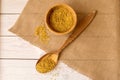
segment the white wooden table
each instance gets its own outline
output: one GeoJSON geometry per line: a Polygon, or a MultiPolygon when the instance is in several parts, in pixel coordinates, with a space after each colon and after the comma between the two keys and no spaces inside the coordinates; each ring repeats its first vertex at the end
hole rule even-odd
{"type": "Polygon", "coordinates": [[[35,67],[36,61],[40,58],[38,57],[42,56],[45,52],[34,46],[30,44],[26,41],[25,41],[14,34],[8,31],[8,30],[15,22],[19,16],[21,12],[26,4],[28,0],[0,0],[1,11],[0,14],[1,19],[0,22],[0,31],[1,29],[0,36],[0,80],[90,80],[90,78],[86,77],[86,76],[75,71],[63,63],[61,61],[60,64],[54,70],[50,72],[45,74],[41,74],[36,71],[35,67]]]}

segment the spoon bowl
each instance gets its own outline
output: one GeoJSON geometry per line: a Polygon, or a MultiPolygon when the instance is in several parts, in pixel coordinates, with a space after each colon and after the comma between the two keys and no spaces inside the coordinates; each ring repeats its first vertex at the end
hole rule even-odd
{"type": "Polygon", "coordinates": [[[38,72],[40,72],[40,73],[45,73],[48,72],[54,68],[55,68],[58,62],[58,57],[59,57],[59,55],[58,52],[54,51],[54,52],[50,52],[50,53],[45,54],[44,56],[41,57],[40,59],[37,61],[37,63],[36,63],[36,69],[38,72]],[[46,69],[44,68],[48,68],[50,65],[48,65],[48,64],[54,64],[53,66],[51,66],[51,68],[49,68],[49,70],[46,69]],[[43,59],[44,63],[40,63],[43,59]],[[46,61],[45,59],[48,59],[49,61],[46,61]],[[47,62],[45,63],[45,62],[47,62]],[[39,68],[41,68],[39,69],[39,68]],[[49,58],[49,59],[48,58],[49,58]],[[47,65],[46,65],[47,64],[47,65]],[[41,70],[40,70],[41,69],[41,70]]]}

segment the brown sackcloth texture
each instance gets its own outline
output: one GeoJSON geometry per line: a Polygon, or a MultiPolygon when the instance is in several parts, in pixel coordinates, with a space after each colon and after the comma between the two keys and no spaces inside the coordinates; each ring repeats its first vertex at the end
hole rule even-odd
{"type": "Polygon", "coordinates": [[[79,23],[83,16],[93,10],[98,10],[98,14],[97,15],[93,21],[85,31],[71,44],[64,50],[61,56],[60,60],[62,61],[75,70],[88,76],[92,79],[95,80],[120,80],[119,77],[119,69],[120,47],[119,43],[120,35],[120,12],[119,14],[120,5],[119,7],[120,1],[118,0],[29,0],[27,4],[16,23],[15,24],[10,30],[12,32],[16,34],[29,42],[34,45],[46,51],[47,52],[55,50],[59,48],[69,36],[69,35],[70,34],[61,36],[55,35],[47,30],[50,39],[49,40],[48,44],[43,44],[43,43],[39,41],[38,37],[34,36],[34,31],[36,27],[40,25],[44,25],[45,14],[50,7],[56,3],[65,3],[69,5],[76,11],[78,18],[78,23],[79,23]]]}

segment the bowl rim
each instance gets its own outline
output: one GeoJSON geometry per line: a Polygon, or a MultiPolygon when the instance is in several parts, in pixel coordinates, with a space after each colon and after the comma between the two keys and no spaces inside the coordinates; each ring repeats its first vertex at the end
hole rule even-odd
{"type": "Polygon", "coordinates": [[[55,4],[49,8],[46,14],[45,19],[45,23],[47,26],[47,27],[49,30],[50,31],[55,34],[58,35],[62,35],[70,33],[73,29],[74,30],[75,27],[77,23],[77,15],[73,8],[68,5],[69,4],[61,3],[57,3],[55,4]],[[68,31],[64,32],[58,32],[52,29],[49,24],[48,22],[48,18],[50,13],[53,8],[58,7],[58,6],[62,6],[68,9],[69,11],[70,9],[71,14],[72,12],[74,22],[70,29],[68,31]]]}

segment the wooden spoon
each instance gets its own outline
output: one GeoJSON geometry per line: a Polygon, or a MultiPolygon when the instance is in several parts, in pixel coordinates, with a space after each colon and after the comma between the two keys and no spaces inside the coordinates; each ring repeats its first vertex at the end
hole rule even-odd
{"type": "Polygon", "coordinates": [[[41,73],[45,73],[51,71],[53,69],[55,69],[53,68],[57,65],[60,55],[60,54],[63,50],[64,49],[74,40],[80,35],[81,32],[82,34],[83,30],[85,30],[86,27],[91,23],[95,16],[97,11],[94,11],[90,13],[81,20],[80,23],[69,37],[65,42],[60,49],[56,50],[57,51],[50,52],[46,54],[41,58],[37,61],[36,66],[36,70],[41,73]],[[47,67],[47,70],[45,64],[42,65],[45,65],[41,68],[40,64],[38,63],[41,63],[42,60],[47,59],[48,57],[50,61],[51,59],[54,63],[55,64],[51,67],[51,64],[47,65],[48,68],[50,65],[51,68],[48,69],[47,67]],[[41,70],[41,69],[45,69],[46,70],[41,70]]]}

